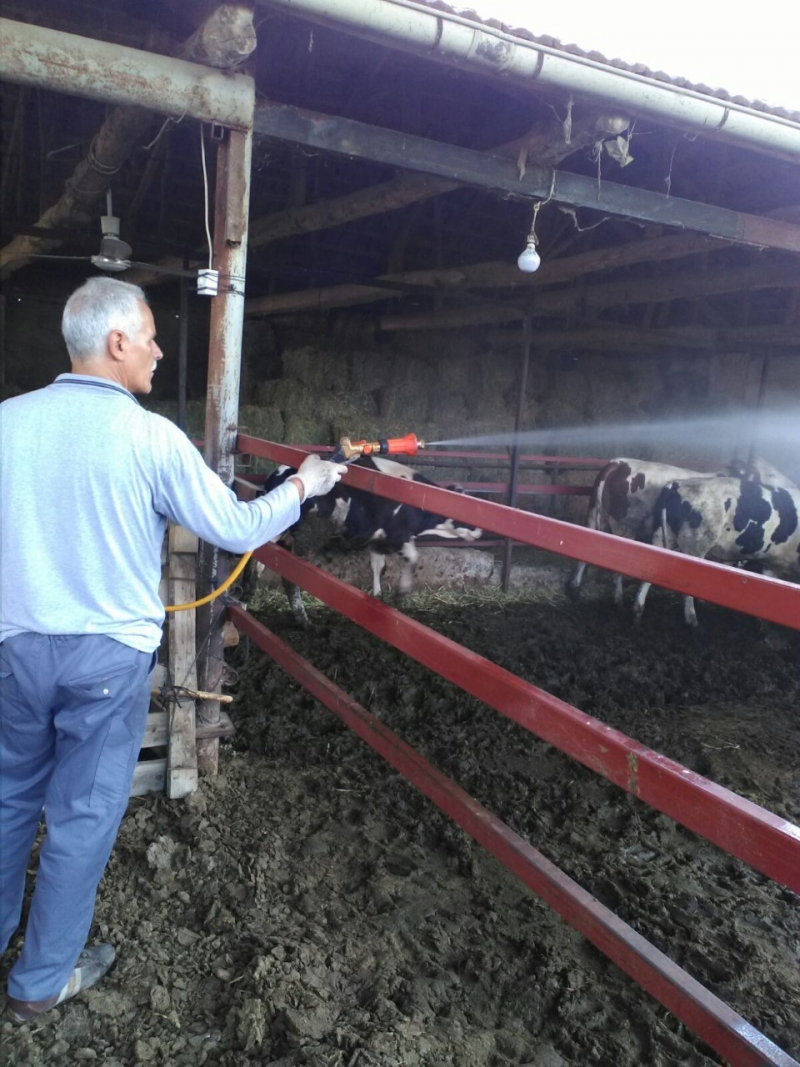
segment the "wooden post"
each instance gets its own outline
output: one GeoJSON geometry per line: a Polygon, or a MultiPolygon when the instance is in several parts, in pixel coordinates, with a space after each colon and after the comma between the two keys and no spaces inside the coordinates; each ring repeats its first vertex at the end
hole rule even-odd
{"type": "MultiPolygon", "coordinates": [[[[241,371],[241,348],[244,313],[244,282],[246,263],[252,132],[229,130],[218,146],[214,222],[214,267],[220,272],[221,286],[219,294],[211,299],[208,382],[205,428],[205,460],[227,485],[233,484],[241,371]]],[[[221,690],[224,667],[222,601],[212,601],[199,615],[199,663],[200,689],[216,694],[221,690]]],[[[210,545],[204,545],[201,556],[202,576],[209,590],[220,586],[230,571],[229,555],[210,545]]],[[[198,744],[198,763],[201,773],[217,774],[218,767],[218,734],[198,744]]],[[[216,729],[220,722],[220,706],[217,700],[203,700],[197,712],[200,724],[216,729]]]]}
{"type": "MultiPolygon", "coordinates": [[[[169,702],[169,728],[166,782],[166,795],[171,798],[182,798],[196,789],[198,780],[195,722],[196,707],[194,694],[197,690],[195,609],[170,613],[169,619],[169,667],[173,689],[169,702]]],[[[169,532],[170,604],[188,603],[195,599],[198,538],[183,527],[171,526],[169,532]]]]}

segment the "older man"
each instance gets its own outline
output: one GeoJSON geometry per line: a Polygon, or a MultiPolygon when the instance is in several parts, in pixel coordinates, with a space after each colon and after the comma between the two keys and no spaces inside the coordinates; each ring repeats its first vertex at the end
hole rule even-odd
{"type": "Polygon", "coordinates": [[[124,814],[147,718],[151,673],[156,661],[165,612],[159,596],[161,549],[168,520],[185,526],[206,541],[233,552],[245,552],[279,535],[299,518],[301,499],[329,492],[346,468],[309,456],[290,481],[258,500],[242,503],[206,465],[184,433],[166,419],[143,409],[133,394],[148,394],[161,357],[152,313],[140,288],[99,276],[82,285],[67,301],[61,325],[72,368],[45,388],[5,401],[0,407],[0,950],[4,952],[20,920],[27,866],[41,814],[45,812],[46,831],[21,954],[9,974],[8,1014],[16,1022],[29,1020],[91,986],[108,971],[115,956],[111,944],[83,948],[92,922],[96,892],[124,814]]]}

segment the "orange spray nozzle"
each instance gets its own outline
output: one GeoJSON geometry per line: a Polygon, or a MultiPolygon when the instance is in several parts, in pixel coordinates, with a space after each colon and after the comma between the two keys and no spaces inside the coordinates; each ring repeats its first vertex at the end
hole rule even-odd
{"type": "Polygon", "coordinates": [[[385,443],[387,447],[385,451],[389,454],[403,454],[411,456],[415,456],[419,449],[423,449],[426,446],[424,440],[418,439],[414,433],[410,433],[401,438],[387,439],[385,443]]]}

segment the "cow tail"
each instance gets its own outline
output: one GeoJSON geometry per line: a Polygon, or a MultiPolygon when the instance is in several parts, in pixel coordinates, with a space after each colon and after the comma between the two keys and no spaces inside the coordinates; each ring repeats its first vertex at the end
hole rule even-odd
{"type": "Polygon", "coordinates": [[[652,542],[655,546],[666,548],[670,547],[668,541],[667,503],[668,499],[669,488],[665,486],[660,493],[654,510],[653,519],[653,527],[652,542]]]}

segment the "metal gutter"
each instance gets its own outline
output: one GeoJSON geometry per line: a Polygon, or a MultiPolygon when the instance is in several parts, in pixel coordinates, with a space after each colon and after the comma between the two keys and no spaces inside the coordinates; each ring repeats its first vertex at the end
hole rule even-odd
{"type": "Polygon", "coordinates": [[[800,161],[800,123],[789,118],[764,112],[676,85],[665,83],[521,38],[451,13],[416,4],[409,0],[269,0],[269,6],[284,8],[294,14],[393,47],[481,73],[493,74],[525,86],[558,89],[578,97],[600,100],[638,116],[649,118],[722,141],[750,148],[794,162],[800,161]]]}
{"type": "Polygon", "coordinates": [[[254,79],[242,74],[227,74],[199,64],[16,21],[0,18],[0,79],[117,104],[138,106],[176,117],[188,117],[242,130],[251,129],[255,98],[254,79]]]}

